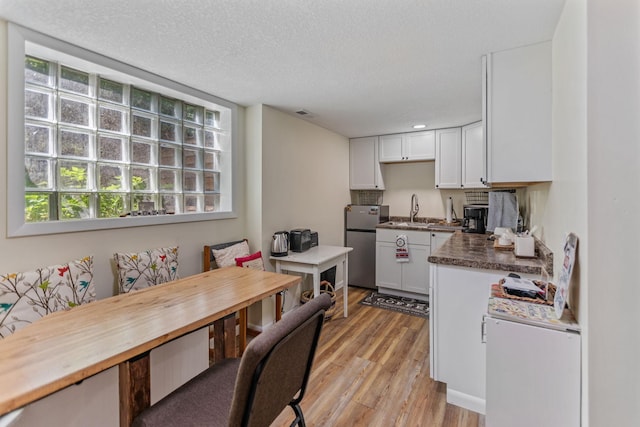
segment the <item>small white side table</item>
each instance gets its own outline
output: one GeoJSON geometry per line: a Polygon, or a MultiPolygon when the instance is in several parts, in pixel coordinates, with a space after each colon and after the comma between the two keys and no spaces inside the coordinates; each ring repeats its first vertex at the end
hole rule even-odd
{"type": "MultiPolygon", "coordinates": [[[[348,317],[348,254],[354,248],[338,246],[319,245],[301,253],[291,252],[286,256],[282,257],[277,257],[271,256],[269,259],[275,261],[277,274],[283,271],[312,274],[313,282],[314,297],[320,295],[320,273],[332,267],[337,266],[341,261],[343,266],[342,283],[343,289],[344,317],[348,317]]],[[[338,289],[338,282],[334,285],[338,289]]]]}

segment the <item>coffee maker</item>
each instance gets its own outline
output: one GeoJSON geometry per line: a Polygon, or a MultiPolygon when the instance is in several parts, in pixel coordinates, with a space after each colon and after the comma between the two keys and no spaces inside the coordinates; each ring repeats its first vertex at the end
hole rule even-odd
{"type": "Polygon", "coordinates": [[[483,234],[486,230],[486,224],[488,213],[488,205],[463,205],[464,212],[463,227],[463,232],[470,233],[478,233],[483,234]]]}

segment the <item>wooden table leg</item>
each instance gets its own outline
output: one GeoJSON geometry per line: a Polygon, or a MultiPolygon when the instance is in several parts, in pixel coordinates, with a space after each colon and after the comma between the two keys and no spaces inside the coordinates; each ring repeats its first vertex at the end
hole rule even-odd
{"type": "Polygon", "coordinates": [[[248,308],[244,307],[246,308],[241,309],[239,313],[239,356],[241,356],[246,348],[247,340],[247,312],[248,308]]]}
{"type": "Polygon", "coordinates": [[[129,427],[136,416],[145,409],[150,406],[150,362],[149,351],[134,358],[119,364],[119,383],[120,405],[120,427],[129,427]]]}
{"type": "Polygon", "coordinates": [[[276,310],[275,317],[276,321],[280,321],[281,320],[282,310],[282,294],[283,293],[279,292],[275,294],[276,300],[276,310]]]}
{"type": "Polygon", "coordinates": [[[234,313],[214,322],[214,364],[226,358],[236,357],[236,336],[235,332],[236,328],[235,313],[234,313]]]}

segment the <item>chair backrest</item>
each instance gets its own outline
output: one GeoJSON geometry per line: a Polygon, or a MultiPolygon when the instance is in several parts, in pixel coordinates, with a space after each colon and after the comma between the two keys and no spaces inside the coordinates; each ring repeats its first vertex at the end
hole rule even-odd
{"type": "Polygon", "coordinates": [[[248,241],[245,237],[245,239],[229,242],[213,245],[204,245],[203,256],[203,272],[209,271],[213,269],[218,268],[215,258],[214,254],[214,250],[220,250],[228,248],[239,243],[246,242],[248,243],[248,241]]]}
{"type": "Polygon", "coordinates": [[[32,271],[0,274],[0,338],[3,338],[53,312],[70,309],[78,305],[91,302],[96,300],[95,285],[93,281],[93,256],[87,256],[80,259],[61,264],[38,268],[32,271]]]}
{"type": "Polygon", "coordinates": [[[158,248],[135,253],[115,253],[114,256],[117,272],[119,288],[119,293],[126,293],[178,279],[178,246],[174,247],[158,248]]]}
{"type": "Polygon", "coordinates": [[[270,425],[294,398],[302,400],[309,377],[324,318],[324,312],[331,306],[331,298],[324,293],[290,313],[251,341],[243,355],[237,377],[229,420],[229,425],[256,426],[270,425]]]}

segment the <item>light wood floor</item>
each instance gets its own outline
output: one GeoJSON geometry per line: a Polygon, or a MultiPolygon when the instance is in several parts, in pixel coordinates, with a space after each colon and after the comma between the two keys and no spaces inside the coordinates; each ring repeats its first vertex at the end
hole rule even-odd
{"type": "MultiPolygon", "coordinates": [[[[484,427],[484,416],[446,403],[446,384],[433,381],[429,376],[429,343],[428,320],[377,308],[362,306],[357,303],[367,294],[368,290],[357,288],[349,288],[349,317],[345,319],[340,309],[330,321],[325,323],[307,391],[301,404],[308,427],[357,426],[484,427]]],[[[294,417],[291,409],[287,407],[271,426],[289,426],[294,417]]],[[[342,308],[342,291],[338,291],[338,305],[342,308]]]]}

